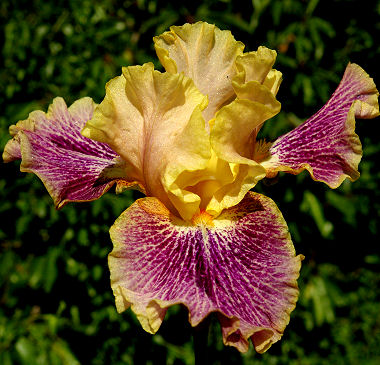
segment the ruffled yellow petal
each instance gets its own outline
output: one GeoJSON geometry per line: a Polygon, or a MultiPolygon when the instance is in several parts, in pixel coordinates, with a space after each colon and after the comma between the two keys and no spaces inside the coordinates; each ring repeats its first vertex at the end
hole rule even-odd
{"type": "Polygon", "coordinates": [[[280,111],[281,105],[275,97],[282,79],[281,73],[272,69],[276,56],[276,52],[260,46],[257,51],[238,56],[236,60],[237,73],[231,82],[237,98],[229,104],[222,107],[211,122],[210,140],[212,148],[218,158],[229,166],[233,176],[232,180],[215,191],[206,208],[207,212],[213,215],[218,214],[222,210],[238,204],[246,193],[261,179],[265,177],[265,170],[258,162],[254,160],[256,139],[257,134],[264,121],[274,116],[280,111]]]}
{"type": "Polygon", "coordinates": [[[210,137],[212,146],[218,157],[228,162],[244,164],[253,164],[252,158],[254,150],[254,146],[256,138],[255,129],[266,120],[274,115],[273,109],[261,103],[245,99],[236,99],[234,102],[224,107],[217,113],[210,137]]]}
{"type": "Polygon", "coordinates": [[[281,72],[271,69],[276,59],[276,52],[265,47],[259,47],[257,51],[246,53],[244,55],[237,57],[236,64],[238,71],[232,82],[233,87],[238,99],[246,99],[260,103],[265,105],[272,110],[272,114],[275,115],[280,111],[281,105],[275,98],[282,80],[282,76],[281,72]]]}
{"type": "Polygon", "coordinates": [[[215,191],[206,208],[206,212],[213,216],[217,216],[224,210],[234,206],[240,202],[251,188],[256,185],[258,181],[265,177],[265,173],[262,167],[256,163],[252,163],[251,165],[239,164],[231,164],[230,162],[229,166],[232,171],[234,171],[234,178],[231,183],[223,185],[216,191],[215,191]]]}
{"type": "Polygon", "coordinates": [[[276,56],[276,52],[264,47],[259,47],[257,51],[248,53],[238,57],[236,61],[238,72],[232,83],[237,96],[235,100],[228,105],[223,107],[217,114],[215,119],[212,123],[211,140],[212,146],[218,157],[230,162],[235,163],[252,164],[255,142],[257,133],[263,122],[277,114],[281,108],[281,104],[276,100],[275,96],[281,82],[281,73],[272,69],[276,56]]]}
{"type": "MultiPolygon", "coordinates": [[[[241,56],[237,57],[236,64],[238,72],[234,80],[240,84],[246,83],[252,81],[256,81],[263,84],[267,78],[269,73],[271,70],[276,58],[277,53],[273,50],[267,48],[261,45],[256,51],[245,53],[241,56]]],[[[276,75],[272,74],[269,75],[269,79],[276,75]]],[[[277,71],[277,77],[281,75],[277,71]]]]}
{"type": "Polygon", "coordinates": [[[115,78],[107,84],[105,98],[95,111],[94,116],[86,125],[82,132],[85,136],[106,143],[126,161],[131,179],[137,181],[145,188],[147,195],[156,196],[169,210],[189,221],[199,208],[200,197],[193,193],[183,190],[183,186],[176,184],[177,177],[185,171],[194,171],[204,169],[210,157],[210,143],[202,113],[207,104],[207,97],[201,94],[192,81],[183,74],[161,73],[154,70],[153,64],[149,63],[142,66],[123,68],[123,75],[115,78]]]}
{"type": "Polygon", "coordinates": [[[234,178],[232,182],[225,185],[215,193],[206,210],[211,214],[222,210],[237,204],[252,187],[256,185],[259,180],[265,177],[265,169],[258,163],[253,160],[254,149],[256,137],[256,128],[262,124],[265,120],[273,116],[273,112],[271,108],[258,102],[245,99],[237,99],[230,104],[224,107],[217,113],[211,132],[210,138],[212,147],[219,159],[226,162],[234,172],[234,178]]]}
{"type": "Polygon", "coordinates": [[[209,105],[203,112],[204,120],[209,121],[220,107],[234,98],[234,92],[231,83],[237,72],[235,63],[236,57],[243,53],[244,46],[242,43],[235,40],[230,31],[222,31],[213,25],[202,22],[192,24],[188,24],[178,27],[174,26],[170,28],[170,31],[154,38],[156,52],[162,64],[168,72],[174,73],[183,72],[187,76],[191,78],[202,93],[208,96],[209,100],[209,105]]]}
{"type": "MultiPolygon", "coordinates": [[[[196,171],[185,171],[180,175],[178,176],[173,185],[181,186],[183,187],[182,192],[193,193],[201,199],[199,207],[201,210],[205,210],[215,194],[224,187],[229,186],[236,180],[236,169],[231,169],[230,164],[218,158],[212,150],[212,155],[204,169],[196,171]]],[[[215,217],[225,208],[221,207],[212,212],[215,217]]]]}
{"type": "Polygon", "coordinates": [[[274,96],[276,96],[282,81],[282,73],[277,70],[274,69],[270,70],[267,76],[264,81],[263,85],[267,87],[271,92],[274,96]]]}

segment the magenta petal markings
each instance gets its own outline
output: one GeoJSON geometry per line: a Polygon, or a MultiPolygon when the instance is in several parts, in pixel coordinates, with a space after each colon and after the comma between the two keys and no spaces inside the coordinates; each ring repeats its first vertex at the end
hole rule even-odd
{"type": "Polygon", "coordinates": [[[178,303],[184,304],[189,310],[191,325],[197,325],[211,312],[220,312],[225,343],[236,347],[241,351],[248,351],[248,338],[252,338],[257,351],[263,352],[274,342],[278,341],[289,320],[289,313],[294,309],[298,294],[297,279],[299,275],[301,256],[296,256],[285,221],[272,200],[260,194],[249,193],[240,204],[223,212],[218,218],[208,221],[200,215],[192,225],[174,217],[156,198],[147,198],[137,201],[119,217],[110,231],[114,249],[109,257],[111,284],[115,295],[118,310],[122,311],[131,306],[145,329],[152,333],[156,332],[166,312],[166,307],[178,303]]]}
{"type": "Polygon", "coordinates": [[[14,152],[19,143],[22,160],[20,169],[25,172],[32,172],[40,177],[53,199],[57,207],[62,207],[67,201],[85,201],[97,199],[114,183],[122,176],[122,169],[117,167],[122,164],[118,159],[118,155],[105,144],[83,137],[80,133],[87,120],[91,119],[95,105],[90,98],[84,98],[79,100],[68,109],[62,98],[56,98],[46,114],[39,111],[30,114],[28,123],[23,122],[14,127],[17,131],[16,135],[6,148],[7,154],[16,157],[14,152]]]}
{"type": "Polygon", "coordinates": [[[372,118],[378,115],[377,92],[374,82],[358,65],[349,64],[340,84],[328,102],[314,115],[298,127],[276,140],[270,148],[270,159],[261,163],[269,171],[285,171],[293,173],[298,173],[306,168],[315,180],[323,181],[333,188],[338,187],[346,177],[353,181],[359,177],[358,167],[361,157],[362,150],[360,141],[355,132],[355,117],[362,118],[372,118]]]}
{"type": "Polygon", "coordinates": [[[257,52],[243,53],[243,45],[235,40],[229,31],[222,31],[210,24],[201,22],[177,27],[155,39],[157,52],[167,72],[155,71],[152,63],[124,68],[123,75],[112,80],[106,87],[107,95],[94,114],[95,103],[89,98],[80,99],[68,108],[62,98],[56,98],[46,114],[41,111],[32,112],[27,119],[10,128],[13,139],[7,143],[3,155],[4,162],[21,159],[21,170],[34,173],[40,177],[58,208],[70,201],[87,201],[97,199],[115,183],[117,191],[136,185],[151,196],[137,201],[120,216],[110,230],[114,248],[109,257],[112,287],[119,313],[131,307],[145,330],[153,334],[159,329],[168,307],[177,303],[188,307],[190,324],[195,326],[211,313],[216,312],[221,324],[224,343],[244,352],[248,350],[250,338],[258,352],[264,352],[282,336],[298,297],[297,281],[303,256],[296,256],[286,223],[274,202],[265,196],[248,191],[262,178],[283,171],[295,174],[307,169],[315,180],[323,181],[333,188],[339,186],[346,177],[353,181],[359,177],[358,167],[361,157],[361,144],[355,132],[355,118],[373,118],[379,115],[378,92],[372,79],[358,65],[349,64],[338,88],[324,107],[299,127],[279,138],[272,144],[254,141],[257,131],[265,120],[278,112],[280,107],[275,98],[281,79],[281,72],[271,69],[276,53],[261,46],[257,52]],[[212,82],[204,84],[216,72],[222,85],[215,90],[212,82]],[[215,106],[210,113],[203,113],[208,103],[215,106]],[[239,64],[243,67],[239,77],[236,73],[239,64]],[[186,73],[178,74],[176,69],[181,69],[186,73]],[[109,145],[113,146],[121,155],[112,150],[109,145]]]}

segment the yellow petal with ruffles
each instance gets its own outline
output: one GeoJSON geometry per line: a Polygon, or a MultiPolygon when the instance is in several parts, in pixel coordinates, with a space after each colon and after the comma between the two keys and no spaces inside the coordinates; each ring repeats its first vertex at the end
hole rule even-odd
{"type": "Polygon", "coordinates": [[[123,74],[110,81],[106,87],[106,97],[94,112],[94,116],[86,125],[81,133],[87,137],[109,144],[127,163],[129,176],[144,187],[148,195],[157,197],[170,211],[188,221],[198,210],[201,198],[192,192],[184,191],[182,186],[175,184],[177,177],[185,171],[195,171],[204,169],[211,155],[209,138],[201,112],[207,105],[207,98],[195,87],[194,82],[183,74],[161,73],[155,70],[151,62],[140,66],[123,68],[123,74]]]}
{"type": "Polygon", "coordinates": [[[199,22],[194,24],[186,24],[179,27],[175,26],[171,27],[169,32],[166,32],[159,36],[154,38],[156,52],[162,64],[168,72],[175,73],[184,72],[185,75],[191,78],[202,93],[208,96],[209,100],[209,105],[203,112],[204,119],[208,121],[214,117],[217,110],[235,97],[231,82],[237,72],[235,61],[237,56],[243,54],[244,44],[235,40],[230,31],[222,31],[213,25],[203,22],[199,22]]]}
{"type": "Polygon", "coordinates": [[[275,98],[282,80],[282,73],[272,68],[276,58],[276,52],[265,47],[261,46],[257,51],[246,53],[236,58],[236,64],[238,71],[232,82],[233,87],[238,99],[246,99],[263,104],[272,110],[272,117],[280,111],[281,105],[275,98]]]}
{"type": "MultiPolygon", "coordinates": [[[[236,65],[238,70],[235,80],[240,84],[246,83],[250,81],[257,81],[261,84],[264,84],[265,80],[267,79],[268,75],[271,70],[274,63],[277,55],[276,51],[270,49],[263,46],[260,46],[256,51],[245,53],[241,56],[237,57],[236,61],[236,65]]],[[[268,76],[271,78],[276,75],[272,74],[268,76]]],[[[277,77],[281,75],[278,73],[277,77]]]]}
{"type": "Polygon", "coordinates": [[[273,116],[273,110],[269,107],[260,103],[246,99],[237,99],[221,109],[217,114],[211,130],[210,138],[212,147],[219,159],[228,163],[231,168],[235,170],[235,177],[233,182],[224,186],[217,192],[211,200],[206,210],[211,214],[216,211],[236,205],[252,187],[256,185],[259,180],[265,177],[265,169],[258,163],[253,160],[254,149],[256,136],[255,130],[259,126],[267,119],[273,116]]]}
{"type": "Polygon", "coordinates": [[[252,158],[254,151],[254,146],[256,138],[255,129],[266,120],[274,115],[272,108],[257,102],[245,99],[238,99],[223,108],[217,113],[210,137],[213,150],[214,150],[219,158],[232,163],[253,164],[252,158]]]}
{"type": "Polygon", "coordinates": [[[282,73],[277,70],[274,69],[270,70],[267,76],[264,81],[263,85],[267,87],[271,92],[274,96],[276,96],[282,81],[282,73]]]}
{"type": "Polygon", "coordinates": [[[256,137],[258,132],[264,121],[274,116],[280,111],[281,105],[275,97],[281,82],[281,73],[272,69],[277,53],[265,47],[259,47],[257,51],[244,54],[236,58],[237,73],[232,81],[233,87],[237,98],[229,104],[221,108],[217,113],[215,119],[210,122],[211,127],[210,136],[212,148],[218,158],[226,162],[235,173],[233,181],[215,192],[206,209],[211,214],[230,207],[237,204],[251,188],[255,186],[259,180],[265,177],[265,169],[253,159],[255,151],[256,137]]]}

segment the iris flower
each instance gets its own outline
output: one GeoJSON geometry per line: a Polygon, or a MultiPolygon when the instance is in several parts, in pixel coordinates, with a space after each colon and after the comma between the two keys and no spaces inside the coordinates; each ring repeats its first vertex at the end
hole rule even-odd
{"type": "Polygon", "coordinates": [[[250,338],[257,352],[264,352],[281,337],[298,298],[297,280],[303,255],[296,255],[285,220],[271,198],[250,191],[262,178],[274,176],[280,171],[296,174],[306,169],[314,180],[323,182],[335,189],[347,178],[353,181],[359,177],[358,166],[362,154],[360,141],[354,130],[356,118],[372,118],[379,115],[378,94],[373,80],[357,64],[349,64],[338,87],[326,105],[304,123],[271,143],[255,140],[263,123],[280,111],[280,103],[275,99],[282,79],[281,73],[273,68],[277,52],[264,47],[244,54],[244,44],[235,40],[231,33],[203,22],[176,27],[154,38],[155,49],[165,72],[155,71],[152,63],[122,68],[122,74],[107,83],[105,99],[98,106],[89,98],[81,98],[68,108],[62,98],[55,98],[47,113],[35,111],[26,119],[9,128],[13,137],[5,147],[3,157],[6,162],[21,158],[21,171],[36,173],[41,179],[59,209],[68,202],[90,201],[98,198],[115,184],[117,193],[127,188],[137,188],[148,196],[138,200],[125,210],[109,230],[114,247],[109,256],[112,289],[115,296],[117,311],[122,312],[130,307],[146,331],[154,333],[159,329],[168,307],[178,303],[188,307],[190,324],[195,327],[212,312],[216,312],[220,322],[224,343],[244,352],[248,350],[250,338]]]}

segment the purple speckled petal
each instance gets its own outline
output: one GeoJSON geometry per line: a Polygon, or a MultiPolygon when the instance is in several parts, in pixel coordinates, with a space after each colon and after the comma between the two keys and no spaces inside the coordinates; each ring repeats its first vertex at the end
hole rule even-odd
{"type": "Polygon", "coordinates": [[[361,143],[355,132],[355,118],[373,118],[379,115],[378,94],[374,82],[362,68],[355,64],[349,64],[346,69],[342,81],[328,102],[318,112],[305,122],[290,132],[277,139],[269,149],[270,158],[260,162],[267,170],[267,176],[273,176],[278,170],[296,174],[305,169],[309,171],[314,180],[326,182],[331,188],[337,188],[346,177],[353,181],[359,177],[358,166],[362,154],[361,143]]]}
{"type": "Polygon", "coordinates": [[[120,313],[130,306],[147,332],[154,333],[158,330],[169,306],[182,303],[189,309],[189,322],[194,326],[201,322],[210,312],[217,312],[220,318],[224,343],[244,352],[248,350],[250,337],[258,352],[264,352],[275,342],[279,340],[289,320],[289,314],[294,309],[298,294],[297,282],[302,255],[296,256],[285,221],[274,202],[265,196],[250,192],[240,204],[223,212],[214,220],[204,211],[194,218],[191,225],[174,216],[155,198],[146,198],[138,200],[117,219],[110,232],[115,247],[109,256],[112,289],[116,298],[116,306],[120,313]]]}
{"type": "Polygon", "coordinates": [[[35,173],[43,182],[58,208],[70,201],[87,201],[97,199],[103,194],[117,181],[120,186],[129,184],[123,181],[125,177],[125,168],[124,163],[117,154],[110,149],[106,144],[94,141],[82,136],[80,132],[87,120],[91,119],[95,105],[91,98],[83,98],[77,101],[68,109],[62,98],[56,98],[46,114],[41,111],[33,111],[27,120],[18,122],[16,126],[12,126],[10,130],[14,137],[6,146],[3,156],[5,162],[21,158],[21,171],[35,173]]]}

